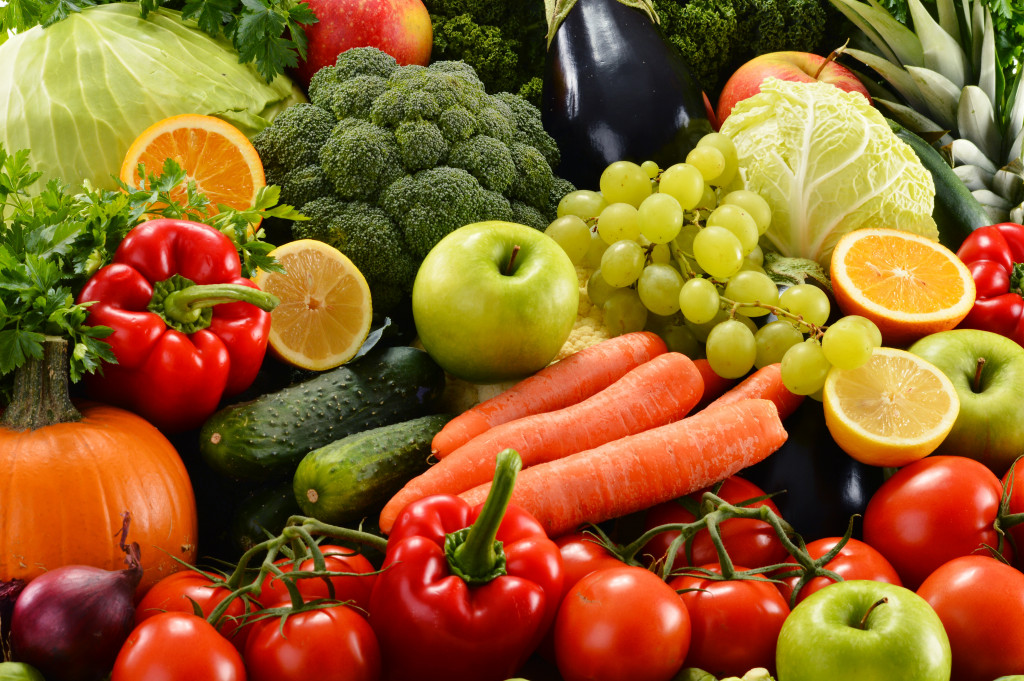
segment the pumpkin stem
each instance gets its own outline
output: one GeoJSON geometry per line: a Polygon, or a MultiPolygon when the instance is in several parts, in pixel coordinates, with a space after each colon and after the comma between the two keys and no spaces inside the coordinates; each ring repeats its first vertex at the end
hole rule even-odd
{"type": "Polygon", "coordinates": [[[12,400],[0,419],[0,426],[13,430],[33,430],[54,424],[77,421],[83,417],[71,402],[68,386],[69,381],[67,340],[61,338],[47,336],[44,345],[43,358],[31,358],[15,371],[12,400]]]}

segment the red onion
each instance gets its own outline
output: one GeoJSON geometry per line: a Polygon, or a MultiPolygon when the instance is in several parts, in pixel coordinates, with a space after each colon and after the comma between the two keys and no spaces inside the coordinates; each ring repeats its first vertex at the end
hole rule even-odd
{"type": "Polygon", "coordinates": [[[126,544],[129,517],[125,512],[120,544],[126,555],[127,570],[112,571],[90,566],[74,565],[55,568],[30,581],[16,600],[11,625],[11,645],[13,659],[33,665],[50,681],[98,681],[109,674],[119,650],[133,628],[134,614],[134,594],[143,572],[139,559],[138,543],[126,544]]]}

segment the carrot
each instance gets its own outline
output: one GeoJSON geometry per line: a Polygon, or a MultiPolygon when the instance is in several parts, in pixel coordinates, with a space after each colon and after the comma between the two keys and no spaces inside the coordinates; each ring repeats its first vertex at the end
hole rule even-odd
{"type": "Polygon", "coordinates": [[[445,493],[458,494],[492,479],[497,453],[509,447],[519,452],[524,468],[600,445],[607,442],[683,418],[697,404],[702,392],[701,378],[692,361],[682,353],[663,353],[635,368],[610,386],[581,402],[556,411],[528,416],[494,427],[473,439],[410,481],[385,504],[380,516],[380,529],[387,534],[398,514],[408,503],[429,495],[445,493]]]}
{"type": "Polygon", "coordinates": [[[474,437],[494,426],[528,415],[556,410],[581,401],[610,385],[635,367],[667,351],[664,341],[653,333],[644,331],[624,334],[592,345],[540,370],[495,397],[478,404],[454,418],[441,429],[432,440],[432,452],[436,458],[443,458],[474,437]]]}
{"type": "Polygon", "coordinates": [[[700,372],[704,383],[704,392],[698,404],[695,408],[695,411],[702,409],[715,400],[737,383],[737,379],[729,379],[721,377],[712,369],[708,360],[704,358],[694,360],[694,363],[700,372]]]}
{"type": "MultiPolygon", "coordinates": [[[[770,400],[741,400],[710,411],[705,410],[678,421],[521,471],[516,481],[511,501],[532,513],[552,537],[560,536],[586,522],[596,523],[623,516],[684,495],[714,484],[765,458],[785,442],[787,435],[775,406],[770,400]]],[[[490,482],[458,495],[473,505],[482,503],[490,487],[490,482]]]]}
{"type": "Polygon", "coordinates": [[[706,408],[714,408],[743,399],[768,399],[775,403],[781,419],[785,419],[802,403],[804,396],[793,393],[786,388],[782,381],[780,362],[764,366],[746,377],[739,383],[709,404],[706,408]]]}

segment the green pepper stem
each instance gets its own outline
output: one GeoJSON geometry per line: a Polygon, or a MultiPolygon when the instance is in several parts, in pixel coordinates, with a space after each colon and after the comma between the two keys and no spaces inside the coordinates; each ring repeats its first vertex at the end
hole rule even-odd
{"type": "Polygon", "coordinates": [[[276,296],[260,289],[238,284],[221,283],[217,284],[196,284],[181,275],[176,274],[171,277],[154,285],[154,293],[147,309],[159,315],[169,326],[183,333],[190,334],[209,326],[212,316],[211,308],[217,304],[236,302],[247,302],[267,311],[273,310],[280,302],[276,296]]]}
{"type": "Polygon", "coordinates": [[[485,583],[505,574],[505,557],[501,542],[496,541],[496,536],[509,504],[517,475],[522,465],[521,458],[514,449],[505,449],[497,455],[494,479],[486,499],[476,520],[469,528],[449,534],[446,538],[445,549],[451,571],[470,583],[485,583]]]}

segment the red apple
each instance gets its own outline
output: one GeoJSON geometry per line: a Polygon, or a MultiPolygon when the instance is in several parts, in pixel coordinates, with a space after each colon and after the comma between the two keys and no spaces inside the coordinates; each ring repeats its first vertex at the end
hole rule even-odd
{"type": "Polygon", "coordinates": [[[788,51],[769,53],[755,57],[738,68],[724,85],[718,100],[717,120],[720,125],[738,102],[758,93],[765,78],[774,77],[781,80],[801,82],[820,81],[830,83],[848,92],[858,92],[871,101],[868,91],[854,73],[842,65],[814,53],[788,51]]]}
{"type": "Polygon", "coordinates": [[[318,22],[305,27],[308,40],[307,59],[299,63],[292,74],[302,86],[307,88],[312,75],[322,67],[334,64],[339,53],[354,47],[375,47],[393,56],[400,65],[418,64],[425,66],[429,63],[433,38],[430,17],[422,0],[304,0],[318,17],[318,22]]]}

